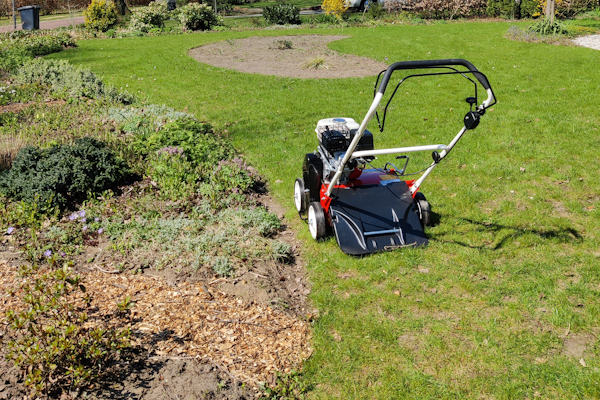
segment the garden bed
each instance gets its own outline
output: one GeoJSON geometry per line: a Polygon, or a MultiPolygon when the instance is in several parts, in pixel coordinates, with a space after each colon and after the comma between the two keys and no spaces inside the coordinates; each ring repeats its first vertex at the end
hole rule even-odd
{"type": "Polygon", "coordinates": [[[0,142],[12,145],[0,153],[0,267],[3,272],[0,278],[0,399],[24,398],[29,393],[24,380],[33,370],[48,374],[47,364],[39,360],[17,368],[6,359],[40,346],[33,358],[52,353],[52,368],[65,368],[53,377],[38,381],[38,392],[58,398],[98,397],[147,399],[182,398],[252,398],[262,394],[261,385],[276,384],[277,376],[298,370],[311,352],[309,325],[313,312],[307,303],[308,288],[295,237],[282,222],[282,213],[269,197],[258,174],[238,156],[232,146],[208,125],[191,115],[160,106],[129,104],[133,99],[107,87],[89,71],[78,71],[67,64],[37,60],[23,66],[20,74],[2,82],[0,142]],[[70,360],[80,356],[79,348],[88,348],[82,338],[97,331],[115,355],[97,372],[89,361],[72,361],[91,373],[90,385],[73,385],[70,360]],[[28,71],[53,71],[51,83],[28,71]],[[89,185],[89,165],[94,172],[92,178],[99,186],[89,185]],[[56,332],[62,336],[59,341],[45,340],[56,332]],[[29,325],[35,334],[25,334],[23,322],[29,325]],[[118,339],[123,333],[127,344],[121,349],[118,339]],[[30,178],[43,169],[43,179],[30,178]],[[22,312],[34,308],[35,317],[22,312]],[[78,331],[66,327],[75,321],[78,331]],[[87,193],[79,195],[81,183],[87,193]]]}

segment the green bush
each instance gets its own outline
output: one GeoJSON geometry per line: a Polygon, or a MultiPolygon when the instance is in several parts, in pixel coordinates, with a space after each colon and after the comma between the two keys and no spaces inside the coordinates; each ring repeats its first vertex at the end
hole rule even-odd
{"type": "Polygon", "coordinates": [[[84,13],[85,19],[85,25],[88,29],[105,32],[106,31],[117,23],[118,17],[116,6],[112,0],[92,0],[90,4],[84,13]]]}
{"type": "Polygon", "coordinates": [[[83,138],[75,141],[74,145],[62,145],[43,150],[36,147],[25,147],[17,155],[12,164],[11,168],[0,175],[0,191],[6,196],[15,200],[21,200],[52,208],[56,207],[61,210],[72,208],[92,194],[100,193],[108,189],[115,189],[131,177],[129,170],[123,161],[117,158],[113,152],[102,142],[92,138],[83,138]]]}
{"type": "Polygon", "coordinates": [[[489,16],[511,18],[521,17],[522,18],[530,18],[539,15],[540,8],[538,0],[521,0],[520,5],[513,0],[488,0],[487,3],[486,12],[489,16]]]}
{"type": "Polygon", "coordinates": [[[193,31],[200,30],[210,30],[212,27],[220,24],[220,19],[214,12],[212,8],[205,4],[193,3],[189,3],[179,9],[179,13],[178,16],[184,30],[189,30],[193,31]]]}
{"type": "Polygon", "coordinates": [[[75,46],[75,42],[71,36],[65,32],[41,31],[18,31],[8,34],[0,34],[0,71],[12,72],[29,60],[34,57],[45,55],[60,51],[64,48],[75,46]]]}
{"type": "Polygon", "coordinates": [[[273,5],[269,5],[263,8],[263,15],[266,21],[271,24],[285,25],[286,24],[301,24],[299,10],[296,6],[287,4],[275,4],[273,5]]]}
{"type": "Polygon", "coordinates": [[[84,289],[80,284],[78,277],[71,275],[67,269],[63,268],[41,273],[36,268],[26,267],[21,271],[25,281],[21,288],[24,294],[22,299],[25,306],[22,311],[8,311],[6,320],[9,324],[8,357],[24,372],[26,385],[31,388],[32,399],[44,394],[45,398],[61,398],[62,393],[74,392],[86,388],[106,375],[111,373],[111,367],[131,345],[129,338],[129,330],[107,329],[101,325],[94,327],[85,326],[89,316],[74,304],[70,294],[84,289]]]}
{"type": "Polygon", "coordinates": [[[96,99],[105,97],[112,101],[127,104],[133,102],[134,98],[126,93],[120,92],[113,88],[106,86],[95,74],[88,70],[76,68],[64,60],[56,60],[34,59],[24,64],[18,71],[15,77],[16,81],[21,84],[32,83],[37,83],[50,86],[53,91],[57,94],[74,98],[89,98],[96,99]]]}
{"type": "Polygon", "coordinates": [[[163,28],[165,21],[169,19],[169,13],[166,1],[162,0],[157,0],[152,2],[147,6],[135,10],[132,15],[129,26],[129,29],[135,31],[143,32],[147,33],[154,28],[163,28]]]}

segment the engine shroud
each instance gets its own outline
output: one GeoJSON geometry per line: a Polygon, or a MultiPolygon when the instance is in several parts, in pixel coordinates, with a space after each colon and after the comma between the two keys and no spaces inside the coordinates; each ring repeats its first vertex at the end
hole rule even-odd
{"type": "MultiPolygon", "coordinates": [[[[338,158],[339,154],[346,151],[352,140],[358,131],[359,125],[353,118],[328,118],[319,121],[315,130],[321,147],[328,152],[330,157],[338,158]]],[[[357,151],[364,150],[370,150],[374,149],[373,136],[370,131],[365,130],[356,148],[357,151]]]]}

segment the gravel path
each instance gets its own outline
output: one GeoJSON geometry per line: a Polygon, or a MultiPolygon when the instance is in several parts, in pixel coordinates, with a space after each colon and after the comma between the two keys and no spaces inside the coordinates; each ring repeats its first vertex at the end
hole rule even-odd
{"type": "Polygon", "coordinates": [[[600,34],[594,34],[596,35],[591,35],[579,37],[573,40],[574,43],[580,46],[591,48],[596,50],[600,50],[600,34]]]}
{"type": "MultiPolygon", "coordinates": [[[[46,21],[40,21],[40,29],[53,29],[66,26],[82,24],[84,23],[84,16],[77,16],[77,17],[62,19],[46,21]]],[[[13,26],[12,21],[10,25],[6,25],[0,26],[0,33],[11,32],[13,31],[13,26]]],[[[17,30],[21,30],[21,23],[19,19],[17,22],[17,30]]]]}

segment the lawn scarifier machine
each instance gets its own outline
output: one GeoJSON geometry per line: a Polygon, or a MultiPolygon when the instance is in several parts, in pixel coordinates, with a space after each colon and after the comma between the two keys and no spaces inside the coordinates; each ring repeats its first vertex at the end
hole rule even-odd
{"type": "Polygon", "coordinates": [[[448,154],[467,130],[475,129],[487,109],[496,103],[495,96],[486,76],[471,63],[462,59],[445,59],[398,62],[391,65],[377,76],[372,104],[360,125],[350,118],[332,118],[320,120],[316,129],[319,145],[316,152],[305,155],[303,166],[303,177],[295,180],[294,195],[295,205],[301,217],[306,217],[311,235],[316,240],[323,238],[333,229],[338,245],[346,254],[361,255],[403,247],[425,245],[428,241],[423,227],[431,224],[431,208],[424,195],[418,191],[424,180],[448,154]],[[464,125],[448,145],[440,144],[382,149],[373,149],[373,135],[365,128],[375,114],[382,133],[388,108],[402,82],[409,78],[453,74],[460,75],[472,83],[474,87],[474,96],[466,99],[470,109],[464,117],[464,125]],[[422,151],[432,151],[433,162],[415,175],[423,172],[417,180],[406,179],[406,169],[409,159],[407,155],[396,156],[405,164],[400,169],[389,162],[382,168],[364,168],[378,156],[422,151]],[[381,120],[377,111],[392,75],[396,70],[428,70],[416,71],[403,77],[396,86],[386,104],[381,120]],[[485,90],[488,97],[478,106],[478,82],[485,90]]]}

